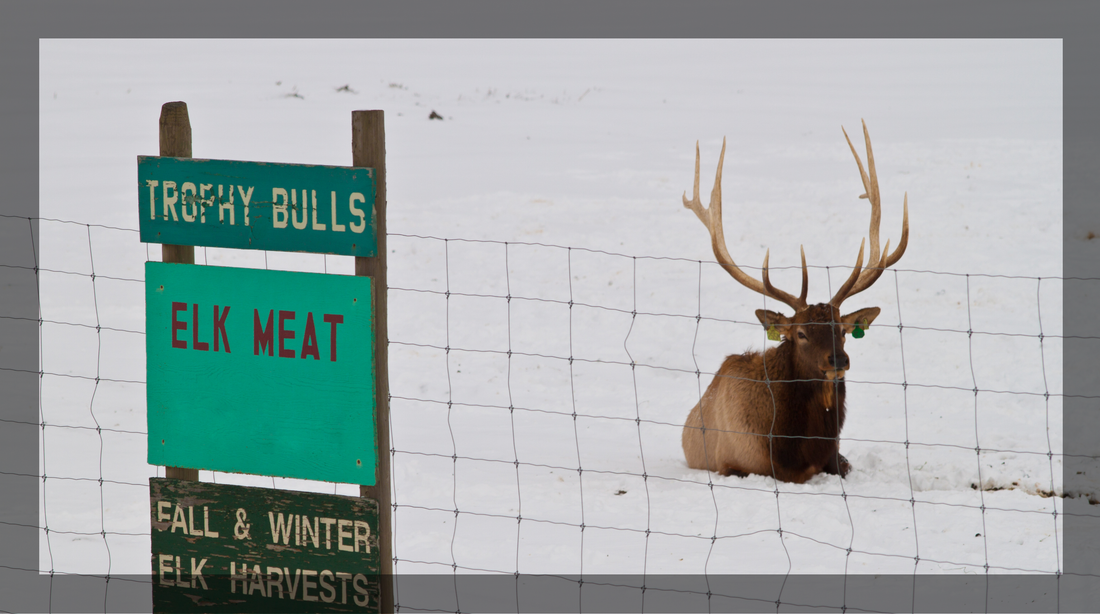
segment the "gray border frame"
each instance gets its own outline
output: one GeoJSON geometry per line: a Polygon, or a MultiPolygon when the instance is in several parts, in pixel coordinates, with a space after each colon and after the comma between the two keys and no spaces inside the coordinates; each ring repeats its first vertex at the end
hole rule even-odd
{"type": "MultiPolygon", "coordinates": [[[[38,42],[39,38],[124,37],[275,37],[606,37],[666,38],[687,37],[932,37],[1063,38],[1065,151],[1064,180],[1064,305],[1079,305],[1087,285],[1100,278],[1099,265],[1070,257],[1074,246],[1072,232],[1096,217],[1091,199],[1100,193],[1100,124],[1092,114],[1099,87],[1090,61],[1100,55],[1094,30],[1100,6],[1084,2],[938,1],[905,4],[847,0],[826,3],[803,0],[764,2],[697,0],[620,0],[539,2],[414,0],[402,2],[331,0],[311,2],[245,0],[172,3],[117,0],[19,2],[0,0],[0,64],[4,80],[0,93],[0,181],[6,191],[0,221],[0,331],[6,347],[0,353],[0,388],[5,392],[0,418],[0,599],[0,611],[43,612],[138,612],[149,607],[149,577],[92,578],[38,575],[37,566],[38,353],[36,264],[37,230],[29,220],[38,213],[38,42]]],[[[1100,508],[1082,499],[1065,499],[1065,574],[1061,576],[922,577],[918,576],[765,576],[599,577],[583,579],[586,595],[600,584],[647,586],[645,610],[675,611],[841,610],[1086,612],[1100,602],[1100,568],[1075,536],[1100,517],[1100,508]],[[659,587],[694,591],[709,584],[715,593],[772,594],[760,601],[661,600],[659,587]]],[[[494,577],[461,581],[484,597],[461,601],[461,609],[571,611],[583,604],[568,597],[575,582],[531,577],[531,599],[518,600],[515,577],[494,577]]],[[[1096,384],[1066,378],[1064,451],[1069,455],[1099,456],[1096,434],[1086,431],[1082,417],[1097,410],[1096,384]]],[[[1064,362],[1080,373],[1100,373],[1090,340],[1071,337],[1100,337],[1096,320],[1066,320],[1064,362]]],[[[417,585],[424,598],[439,596],[437,609],[451,610],[458,584],[449,576],[399,576],[402,595],[417,585]]],[[[587,611],[635,611],[643,608],[642,600],[598,600],[582,602],[587,611]]],[[[1075,478],[1067,455],[1064,485],[1072,492],[1075,478]]]]}

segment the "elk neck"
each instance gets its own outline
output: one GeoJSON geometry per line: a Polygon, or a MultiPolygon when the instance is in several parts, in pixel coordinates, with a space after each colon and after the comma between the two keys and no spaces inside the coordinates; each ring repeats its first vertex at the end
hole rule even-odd
{"type": "Polygon", "coordinates": [[[794,341],[786,339],[777,346],[767,349],[764,354],[764,360],[767,370],[767,378],[776,386],[783,389],[783,396],[791,403],[790,407],[799,407],[809,416],[838,412],[842,422],[844,417],[845,384],[844,379],[834,380],[823,379],[822,374],[818,372],[800,372],[794,341]]]}

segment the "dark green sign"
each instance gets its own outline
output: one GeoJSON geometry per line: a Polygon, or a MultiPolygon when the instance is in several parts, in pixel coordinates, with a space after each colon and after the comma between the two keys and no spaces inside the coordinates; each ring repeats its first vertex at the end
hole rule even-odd
{"type": "Polygon", "coordinates": [[[368,485],[376,484],[375,389],[372,278],[362,277],[146,262],[146,329],[148,457],[149,464],[368,485]]]}
{"type": "Polygon", "coordinates": [[[375,182],[373,169],[364,168],[138,156],[138,180],[140,235],[142,242],[183,245],[306,252],[359,256],[376,256],[375,182]]]}
{"type": "Polygon", "coordinates": [[[380,607],[378,503],[370,499],[155,478],[150,478],[150,502],[154,612],[378,612],[380,607]]]}

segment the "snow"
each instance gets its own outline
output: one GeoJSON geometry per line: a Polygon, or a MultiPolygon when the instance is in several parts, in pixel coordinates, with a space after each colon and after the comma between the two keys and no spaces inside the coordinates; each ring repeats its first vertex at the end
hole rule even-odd
{"type": "MultiPolygon", "coordinates": [[[[136,156],[157,154],[157,120],[162,102],[187,101],[196,157],[349,166],[351,110],[385,109],[388,177],[390,364],[396,573],[452,573],[452,569],[536,573],[940,573],[1057,572],[1063,568],[1062,495],[1095,497],[1100,491],[1062,492],[1062,50],[1060,40],[769,40],[368,40],[364,41],[42,40],[40,47],[40,207],[42,222],[42,365],[46,373],[125,380],[114,383],[54,375],[43,378],[42,417],[47,424],[92,428],[45,428],[41,469],[50,478],[42,488],[42,569],[87,573],[145,573],[149,566],[148,478],[159,470],[145,463],[143,262],[161,254],[137,239],[136,156]],[[691,187],[695,140],[699,140],[703,199],[709,192],[723,136],[727,139],[723,189],[727,243],[738,264],[753,273],[770,249],[774,284],[796,289],[799,245],[811,264],[810,301],[823,301],[847,275],[866,230],[866,201],[841,125],[859,149],[861,118],[872,134],[882,192],[882,240],[899,238],[903,194],[910,200],[910,246],[901,262],[846,308],[880,305],[884,311],[864,339],[849,341],[848,413],[841,446],[854,468],[845,480],[821,474],[802,486],[687,469],[679,443],[683,421],[725,355],[768,344],[752,313],[763,299],[733,282],[713,261],[705,231],[679,200],[691,187]]],[[[199,264],[352,274],[351,258],[198,248],[199,264]]],[[[201,480],[357,495],[357,487],[203,472],[201,480]]],[[[1069,235],[1096,254],[1083,231],[1069,235]]]]}

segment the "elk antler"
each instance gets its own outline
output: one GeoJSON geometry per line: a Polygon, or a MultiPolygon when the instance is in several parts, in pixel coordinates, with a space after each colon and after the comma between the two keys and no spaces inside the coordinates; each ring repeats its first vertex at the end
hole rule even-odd
{"type": "Polygon", "coordinates": [[[804,250],[801,250],[802,270],[801,295],[797,298],[773,286],[770,282],[768,272],[768,262],[770,251],[766,252],[762,272],[763,283],[745,274],[734,262],[727,249],[724,238],[721,207],[721,180],[726,144],[724,138],[709,207],[703,208],[699,198],[699,184],[700,158],[698,141],[696,148],[695,174],[692,201],[688,200],[685,193],[683,197],[684,207],[692,210],[708,230],[712,240],[713,251],[720,265],[739,283],[754,291],[779,301],[791,307],[797,312],[807,308],[808,275],[804,250]]]}
{"type": "Polygon", "coordinates": [[[881,218],[880,196],[871,143],[865,122],[862,122],[867,152],[869,176],[865,171],[859,156],[843,128],[843,132],[857,163],[865,190],[859,198],[868,199],[872,206],[870,226],[870,257],[866,268],[862,268],[863,243],[862,242],[857,263],[850,276],[828,303],[838,308],[844,300],[868,288],[876,282],[885,269],[896,263],[903,255],[907,246],[908,236],[908,221],[907,192],[904,197],[902,231],[900,242],[894,252],[887,255],[889,248],[889,239],[881,254],[878,250],[879,244],[879,230],[881,218]]]}

